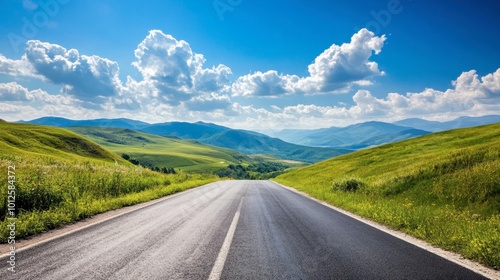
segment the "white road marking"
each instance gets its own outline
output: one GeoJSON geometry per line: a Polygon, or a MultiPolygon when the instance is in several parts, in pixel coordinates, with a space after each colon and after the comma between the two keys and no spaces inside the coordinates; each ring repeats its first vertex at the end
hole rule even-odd
{"type": "Polygon", "coordinates": [[[236,212],[224,241],[217,258],[211,271],[210,275],[208,279],[211,280],[219,280],[226,261],[227,256],[233,239],[237,224],[240,216],[240,212],[243,202],[243,198],[241,198],[238,208],[236,212]]]}

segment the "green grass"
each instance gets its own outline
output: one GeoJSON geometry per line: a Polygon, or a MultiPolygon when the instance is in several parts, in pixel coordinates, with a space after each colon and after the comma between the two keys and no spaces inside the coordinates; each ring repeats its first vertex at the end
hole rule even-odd
{"type": "Polygon", "coordinates": [[[433,134],[401,142],[364,150],[335,158],[279,176],[274,180],[305,192],[312,196],[360,215],[382,223],[448,250],[454,251],[466,257],[496,269],[500,269],[500,123],[486,126],[455,130],[433,134]]]}
{"type": "Polygon", "coordinates": [[[48,155],[55,158],[74,159],[78,159],[87,158],[88,160],[95,161],[117,162],[121,164],[128,164],[122,158],[94,143],[87,140],[76,134],[66,130],[51,127],[25,124],[17,124],[4,122],[0,122],[0,155],[8,156],[11,155],[25,155],[29,156],[36,155],[48,155]]]}
{"type": "Polygon", "coordinates": [[[230,164],[246,164],[252,160],[247,156],[229,149],[212,146],[191,140],[186,140],[173,137],[164,137],[135,131],[127,129],[96,127],[72,127],[71,130],[88,138],[106,148],[120,155],[127,154],[134,158],[138,159],[142,165],[163,167],[180,169],[186,172],[195,173],[211,173],[230,164]]]}
{"type": "Polygon", "coordinates": [[[9,234],[7,224],[9,215],[7,203],[9,181],[8,172],[9,166],[15,166],[15,175],[16,207],[16,238],[20,238],[58,227],[106,211],[146,201],[218,180],[216,176],[183,173],[172,175],[163,174],[133,165],[119,156],[76,134],[64,129],[31,125],[4,123],[0,122],[0,180],[3,186],[0,193],[0,242],[6,242],[9,234]]]}

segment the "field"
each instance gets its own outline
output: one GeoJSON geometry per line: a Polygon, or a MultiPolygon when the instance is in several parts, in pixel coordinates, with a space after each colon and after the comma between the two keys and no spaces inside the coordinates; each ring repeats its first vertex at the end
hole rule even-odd
{"type": "Polygon", "coordinates": [[[153,199],[218,180],[216,176],[179,173],[166,175],[133,165],[119,156],[80,136],[65,129],[23,124],[14,124],[2,122],[0,126],[0,180],[3,186],[0,197],[0,242],[7,242],[9,234],[8,219],[13,213],[16,218],[16,238],[21,238],[54,228],[109,210],[153,199]],[[14,212],[9,209],[9,200],[15,203],[14,212]],[[9,187],[16,192],[8,194],[9,187]]]}
{"type": "Polygon", "coordinates": [[[175,137],[165,137],[134,131],[129,129],[96,127],[71,127],[69,129],[92,140],[102,146],[120,155],[126,154],[133,158],[137,158],[141,165],[152,167],[157,167],[176,168],[191,173],[209,173],[225,167],[231,164],[238,164],[247,163],[251,160],[247,156],[232,150],[208,145],[192,140],[186,140],[175,137]]]}
{"type": "Polygon", "coordinates": [[[119,155],[124,155],[143,166],[151,168],[174,168],[187,173],[216,174],[221,177],[225,177],[237,179],[266,179],[277,176],[292,167],[306,165],[300,162],[278,159],[274,157],[265,155],[256,155],[248,156],[233,150],[209,145],[193,140],[181,139],[171,135],[167,137],[144,133],[128,129],[101,127],[70,127],[69,129],[88,138],[119,155]]]}
{"type": "Polygon", "coordinates": [[[355,152],[287,173],[276,178],[276,181],[305,192],[314,197],[427,241],[437,246],[450,250],[495,269],[500,269],[500,123],[486,126],[455,130],[433,134],[401,142],[355,152]]]}

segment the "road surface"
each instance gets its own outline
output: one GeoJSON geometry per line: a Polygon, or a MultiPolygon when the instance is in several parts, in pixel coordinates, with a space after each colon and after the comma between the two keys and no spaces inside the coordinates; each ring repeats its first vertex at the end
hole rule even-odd
{"type": "Polygon", "coordinates": [[[5,258],[1,260],[4,268],[0,275],[2,279],[213,279],[484,279],[482,276],[340,213],[301,195],[281,187],[269,181],[222,181],[191,190],[158,203],[84,229],[18,253],[15,274],[8,272],[5,258]]]}

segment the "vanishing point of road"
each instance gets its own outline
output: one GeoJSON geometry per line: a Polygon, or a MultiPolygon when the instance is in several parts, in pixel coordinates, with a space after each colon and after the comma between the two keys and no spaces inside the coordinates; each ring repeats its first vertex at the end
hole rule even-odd
{"type": "Polygon", "coordinates": [[[221,181],[187,191],[154,204],[21,251],[16,256],[16,273],[12,274],[5,269],[0,274],[2,279],[235,279],[485,279],[481,275],[388,234],[269,181],[221,181]]]}

